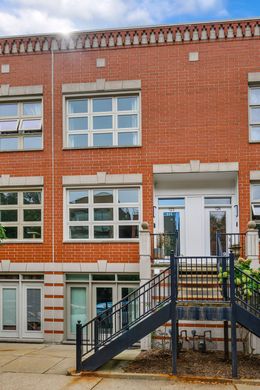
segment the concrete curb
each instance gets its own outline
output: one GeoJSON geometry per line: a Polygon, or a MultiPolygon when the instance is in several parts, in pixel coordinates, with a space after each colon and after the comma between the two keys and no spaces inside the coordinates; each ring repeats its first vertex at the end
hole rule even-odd
{"type": "Polygon", "coordinates": [[[215,383],[232,384],[242,384],[256,386],[260,386],[260,380],[250,379],[232,379],[220,377],[196,376],[177,376],[165,374],[138,373],[129,373],[98,371],[85,371],[77,373],[75,369],[70,369],[67,371],[67,375],[72,376],[86,376],[103,378],[120,379],[127,379],[150,380],[168,381],[183,382],[215,383]]]}

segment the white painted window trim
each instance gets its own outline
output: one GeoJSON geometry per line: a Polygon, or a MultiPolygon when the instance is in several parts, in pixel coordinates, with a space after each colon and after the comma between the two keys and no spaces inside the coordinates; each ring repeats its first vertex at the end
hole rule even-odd
{"type": "Polygon", "coordinates": [[[107,186],[101,185],[93,187],[79,186],[64,187],[63,202],[63,235],[64,239],[63,242],[68,243],[92,243],[121,242],[119,243],[128,242],[139,242],[139,237],[133,239],[119,238],[119,231],[118,227],[122,225],[127,226],[137,225],[138,229],[140,228],[142,217],[142,186],[138,185],[107,186]],[[129,189],[135,188],[139,190],[139,199],[138,203],[128,203],[122,204],[118,203],[117,189],[129,189]],[[68,200],[68,190],[83,190],[85,189],[89,191],[89,200],[88,204],[69,205],[68,200]],[[139,219],[136,221],[120,221],[118,217],[118,211],[120,207],[135,207],[139,208],[139,219]],[[100,189],[113,190],[113,195],[114,203],[100,203],[94,204],[93,199],[93,192],[100,189]],[[88,208],[89,212],[89,221],[69,222],[69,208],[88,208]],[[69,226],[89,226],[89,239],[69,239],[69,226]],[[95,239],[94,236],[93,226],[113,226],[114,238],[108,239],[95,239]],[[113,221],[94,221],[94,208],[113,208],[113,221]]]}
{"type": "Polygon", "coordinates": [[[142,144],[142,135],[141,126],[142,122],[141,107],[141,92],[137,90],[135,91],[129,90],[131,91],[101,92],[95,92],[94,94],[90,92],[73,94],[69,94],[63,95],[63,149],[75,150],[107,148],[127,148],[140,147],[142,144]],[[133,111],[116,111],[116,99],[119,97],[130,97],[135,95],[137,98],[137,110],[133,111]],[[83,99],[88,97],[88,113],[78,114],[68,114],[68,101],[73,99],[78,100],[83,99]],[[82,117],[84,116],[88,117],[88,131],[68,131],[68,117],[82,117]],[[136,128],[124,129],[118,129],[116,122],[118,115],[137,115],[138,126],[136,128]],[[96,98],[106,98],[112,98],[112,112],[100,112],[94,113],[92,109],[92,101],[96,98]],[[93,116],[106,116],[112,116],[112,129],[105,129],[93,130],[93,116]],[[76,148],[69,146],[69,134],[73,135],[82,134],[88,135],[88,146],[76,148]],[[137,133],[137,145],[118,145],[117,138],[119,133],[137,133]],[[110,146],[93,146],[93,134],[112,134],[112,138],[113,144],[110,146]]]}
{"type": "Polygon", "coordinates": [[[0,210],[17,210],[18,221],[2,222],[0,223],[5,227],[17,227],[17,233],[18,239],[5,239],[3,243],[15,243],[13,244],[22,243],[43,243],[44,239],[44,195],[43,188],[34,188],[36,187],[30,188],[9,188],[11,187],[4,188],[0,187],[0,192],[17,192],[18,196],[18,201],[17,205],[0,205],[0,210]],[[37,204],[23,205],[23,192],[41,192],[41,204],[37,204]],[[27,227],[25,226],[41,227],[41,239],[23,239],[23,227],[27,227]],[[28,210],[37,209],[41,209],[41,221],[37,222],[38,221],[23,221],[23,210],[28,210]]]}
{"type": "Polygon", "coordinates": [[[43,149],[44,141],[43,137],[44,133],[44,126],[43,115],[44,109],[43,104],[43,100],[42,96],[35,96],[31,95],[33,96],[13,97],[0,98],[0,103],[18,103],[18,115],[16,116],[0,117],[0,120],[6,121],[11,120],[17,120],[17,132],[11,131],[13,132],[3,134],[2,135],[0,131],[0,139],[11,138],[18,138],[18,149],[7,149],[1,150],[1,144],[0,147],[0,152],[4,152],[4,153],[8,152],[31,151],[38,151],[43,149]],[[41,102],[41,116],[29,116],[23,115],[22,108],[24,102],[28,103],[31,102],[41,102]],[[41,130],[36,130],[30,133],[25,133],[26,130],[21,130],[21,125],[24,120],[32,120],[35,119],[40,119],[42,124],[41,126],[41,130]],[[42,140],[40,148],[34,148],[24,149],[24,139],[27,137],[38,137],[41,136],[42,140]]]}
{"type": "Polygon", "coordinates": [[[249,85],[248,88],[248,120],[249,138],[249,142],[252,143],[260,143],[260,139],[258,140],[253,140],[251,134],[251,128],[258,127],[260,127],[260,118],[258,123],[251,123],[251,108],[260,108],[260,104],[251,104],[250,101],[250,91],[253,89],[260,89],[260,83],[257,84],[249,85]]]}

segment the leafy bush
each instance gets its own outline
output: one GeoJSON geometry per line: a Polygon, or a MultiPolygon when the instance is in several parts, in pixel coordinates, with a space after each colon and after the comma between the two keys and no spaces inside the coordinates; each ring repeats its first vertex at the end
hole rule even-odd
{"type": "Polygon", "coordinates": [[[5,232],[5,228],[0,224],[0,242],[4,239],[6,238],[5,232]]]}

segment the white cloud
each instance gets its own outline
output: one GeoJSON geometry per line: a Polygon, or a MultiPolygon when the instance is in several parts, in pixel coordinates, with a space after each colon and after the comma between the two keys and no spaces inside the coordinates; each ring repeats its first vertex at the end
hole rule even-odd
{"type": "Polygon", "coordinates": [[[183,17],[187,21],[190,17],[208,15],[220,16],[227,15],[227,11],[225,7],[226,0],[119,0],[42,0],[2,0],[0,3],[0,34],[5,35],[11,35],[27,33],[64,31],[73,30],[86,29],[125,26],[130,25],[163,23],[167,20],[183,17]]]}

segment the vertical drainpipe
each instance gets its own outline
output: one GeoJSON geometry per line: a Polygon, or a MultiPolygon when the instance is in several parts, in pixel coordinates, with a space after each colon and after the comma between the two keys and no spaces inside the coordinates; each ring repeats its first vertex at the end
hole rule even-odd
{"type": "MultiPolygon", "coordinates": [[[[55,150],[54,145],[55,147],[54,140],[54,54],[52,46],[51,48],[51,188],[52,204],[51,211],[52,209],[51,216],[51,225],[52,239],[51,237],[52,243],[51,247],[52,249],[52,263],[56,262],[55,261],[55,219],[54,221],[55,215],[55,200],[54,195],[55,197],[55,150]]],[[[53,308],[52,312],[53,326],[53,330],[52,337],[53,343],[55,342],[54,327],[54,319],[55,315],[54,306],[54,297],[53,300],[53,308]]],[[[54,267],[53,270],[53,298],[55,289],[54,284],[54,267]]]]}

